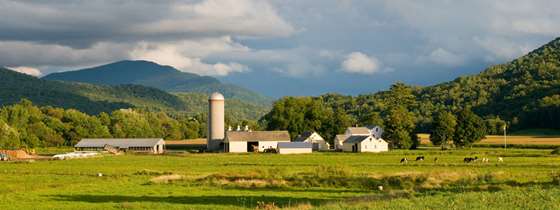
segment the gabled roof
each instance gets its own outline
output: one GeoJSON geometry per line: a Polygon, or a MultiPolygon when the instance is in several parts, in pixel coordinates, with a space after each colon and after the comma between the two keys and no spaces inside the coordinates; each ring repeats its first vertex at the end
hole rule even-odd
{"type": "Polygon", "coordinates": [[[279,147],[277,148],[312,148],[312,144],[307,142],[279,142],[277,146],[279,147]]]}
{"type": "Polygon", "coordinates": [[[132,139],[117,139],[108,138],[104,139],[83,139],[77,143],[74,147],[104,147],[105,145],[109,145],[120,148],[139,147],[152,147],[156,145],[161,141],[164,145],[165,143],[162,139],[154,138],[132,139]]]}
{"type": "Polygon", "coordinates": [[[347,131],[350,131],[350,134],[353,135],[370,135],[370,129],[369,129],[366,127],[349,127],[348,126],[347,131]]]}
{"type": "Polygon", "coordinates": [[[302,142],[306,140],[310,137],[316,132],[313,131],[306,131],[304,132],[295,139],[293,140],[296,142],[302,142]]]}
{"type": "Polygon", "coordinates": [[[338,134],[340,135],[336,135],[335,138],[336,139],[345,141],[344,140],[346,139],[346,135],[342,134],[338,134]]]}
{"type": "Polygon", "coordinates": [[[351,136],[347,138],[349,139],[347,139],[342,143],[356,143],[361,142],[365,140],[370,137],[372,136],[365,136],[359,135],[357,136],[351,136]]]}
{"type": "Polygon", "coordinates": [[[288,132],[289,131],[249,131],[251,132],[245,131],[228,131],[226,134],[226,141],[290,141],[290,136],[288,132]]]}

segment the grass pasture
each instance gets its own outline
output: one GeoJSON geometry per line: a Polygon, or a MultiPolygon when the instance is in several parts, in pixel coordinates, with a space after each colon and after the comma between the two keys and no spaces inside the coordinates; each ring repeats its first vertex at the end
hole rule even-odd
{"type": "Polygon", "coordinates": [[[560,156],[550,154],[551,150],[515,149],[508,150],[487,148],[478,148],[470,150],[447,150],[428,149],[412,151],[394,151],[378,154],[336,153],[319,153],[299,155],[257,154],[180,154],[153,156],[145,155],[128,155],[58,161],[38,161],[30,163],[0,163],[0,209],[256,209],[273,209],[277,208],[300,209],[537,209],[560,209],[560,156]],[[462,159],[468,156],[489,157],[490,163],[463,163],[462,159]],[[420,155],[426,156],[426,160],[422,162],[411,161],[407,164],[399,164],[401,157],[412,159],[420,155]],[[499,164],[496,157],[504,157],[505,162],[499,164]]]}

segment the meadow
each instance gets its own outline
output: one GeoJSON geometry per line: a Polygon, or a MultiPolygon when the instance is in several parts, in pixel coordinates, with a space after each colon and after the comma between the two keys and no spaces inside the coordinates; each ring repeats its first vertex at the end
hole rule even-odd
{"type": "Polygon", "coordinates": [[[435,148],[423,148],[415,151],[399,150],[377,154],[340,153],[328,152],[298,155],[258,154],[200,154],[178,153],[157,156],[132,154],[60,161],[10,162],[0,162],[0,209],[256,209],[362,209],[366,208],[377,209],[560,209],[560,156],[551,154],[552,150],[483,148],[441,151],[435,148]],[[489,157],[490,162],[463,163],[463,157],[489,157]],[[406,164],[398,163],[402,157],[412,159],[421,155],[426,157],[425,161],[410,161],[406,164]],[[498,157],[504,157],[504,163],[497,162],[498,157]]]}

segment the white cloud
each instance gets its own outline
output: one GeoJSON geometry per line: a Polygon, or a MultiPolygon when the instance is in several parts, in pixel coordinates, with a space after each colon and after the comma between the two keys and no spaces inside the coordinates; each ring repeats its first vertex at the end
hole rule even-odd
{"type": "Polygon", "coordinates": [[[215,53],[235,51],[248,51],[246,47],[233,42],[229,37],[215,39],[207,39],[194,41],[190,40],[168,43],[148,43],[144,42],[135,47],[130,53],[130,58],[154,61],[160,64],[172,66],[182,71],[195,73],[200,75],[225,76],[231,73],[250,71],[248,67],[236,62],[217,62],[213,64],[203,62],[203,58],[215,53]]]}
{"type": "Polygon", "coordinates": [[[426,62],[443,65],[448,66],[459,66],[465,63],[465,58],[461,56],[442,48],[438,48],[432,51],[431,51],[429,55],[427,56],[420,56],[418,60],[421,64],[426,64],[426,62]]]}
{"type": "Polygon", "coordinates": [[[351,73],[364,74],[373,74],[379,71],[381,65],[377,58],[370,56],[360,52],[353,52],[348,55],[347,55],[345,60],[342,63],[342,67],[343,71],[351,73]]]}
{"type": "Polygon", "coordinates": [[[5,67],[7,68],[17,72],[33,76],[38,77],[42,75],[41,71],[38,69],[31,67],[24,66],[20,66],[18,67],[5,67]]]}

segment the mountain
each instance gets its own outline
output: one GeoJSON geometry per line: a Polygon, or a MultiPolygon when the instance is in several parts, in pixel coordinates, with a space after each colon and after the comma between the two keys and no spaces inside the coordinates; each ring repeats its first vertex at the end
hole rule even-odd
{"type": "Polygon", "coordinates": [[[238,99],[253,103],[264,105],[270,103],[270,99],[249,90],[234,85],[224,84],[212,77],[206,76],[201,76],[192,73],[182,72],[170,66],[165,66],[149,61],[130,61],[126,60],[86,69],[55,73],[47,75],[43,79],[50,80],[71,81],[95,84],[111,85],[134,84],[157,88],[163,90],[170,92],[194,92],[211,93],[217,91],[222,93],[225,97],[229,98],[238,99]]]}
{"type": "Polygon", "coordinates": [[[83,83],[69,82],[50,81],[19,73],[0,67],[0,105],[12,104],[18,102],[22,99],[28,99],[39,105],[78,109],[87,113],[94,114],[101,112],[109,112],[116,109],[134,107],[151,108],[155,108],[163,110],[174,110],[183,108],[184,104],[180,99],[173,95],[157,89],[135,85],[122,85],[114,86],[95,85],[83,83]]]}
{"type": "MultiPolygon", "coordinates": [[[[206,112],[208,94],[202,93],[180,93],[172,94],[155,88],[138,85],[98,85],[86,83],[58,81],[53,81],[41,79],[0,67],[0,102],[0,106],[12,104],[16,103],[23,99],[27,99],[40,106],[49,106],[65,108],[73,108],[91,114],[97,114],[101,112],[111,112],[118,109],[127,108],[139,108],[154,111],[163,111],[169,113],[184,113],[192,115],[198,114],[206,112]]],[[[226,103],[226,116],[232,120],[255,120],[259,118],[268,111],[269,107],[261,105],[250,103],[237,99],[228,99],[226,103]]]]}

